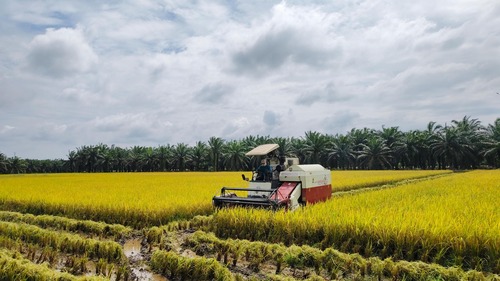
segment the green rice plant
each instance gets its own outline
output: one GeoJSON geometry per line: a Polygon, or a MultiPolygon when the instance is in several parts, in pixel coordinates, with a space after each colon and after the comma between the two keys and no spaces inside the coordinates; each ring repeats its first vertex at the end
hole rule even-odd
{"type": "Polygon", "coordinates": [[[13,239],[19,239],[26,243],[39,245],[41,247],[49,247],[62,252],[83,256],[84,254],[90,258],[104,258],[110,262],[122,262],[125,257],[121,245],[113,241],[102,241],[89,238],[84,238],[78,235],[74,234],[43,229],[32,225],[20,224],[5,222],[0,222],[0,235],[13,239]]]}
{"type": "Polygon", "coordinates": [[[274,260],[276,267],[275,275],[276,274],[280,274],[282,270],[282,266],[284,262],[284,254],[283,245],[279,244],[272,244],[271,248],[272,258],[274,260]]]}
{"type": "Polygon", "coordinates": [[[295,245],[292,245],[285,250],[284,257],[284,261],[293,271],[293,275],[295,276],[297,269],[302,269],[303,265],[303,261],[300,256],[302,252],[300,247],[295,245]]]}
{"type": "Polygon", "coordinates": [[[198,258],[194,258],[192,259],[181,256],[171,251],[167,252],[167,251],[157,250],[153,254],[150,261],[151,268],[156,272],[166,276],[167,274],[171,279],[178,278],[184,280],[196,278],[196,280],[215,280],[228,281],[235,279],[229,270],[214,259],[198,258]],[[191,268],[195,268],[195,270],[190,270],[191,268]],[[196,273],[196,276],[191,274],[196,273]]]}
{"type": "Polygon", "coordinates": [[[301,259],[304,266],[308,268],[314,268],[316,274],[320,274],[320,273],[322,266],[322,252],[320,249],[311,247],[303,244],[301,253],[299,255],[299,259],[301,259]]]}
{"type": "MultiPolygon", "coordinates": [[[[315,275],[325,275],[333,279],[343,278],[347,276],[358,276],[361,280],[370,277],[380,280],[388,278],[394,278],[398,280],[460,280],[469,275],[476,275],[455,267],[445,267],[434,264],[430,264],[419,261],[412,262],[406,261],[395,261],[391,258],[383,259],[376,257],[365,258],[358,254],[346,254],[332,248],[327,248],[323,250],[305,245],[301,246],[294,245],[287,247],[282,245],[255,241],[232,239],[225,240],[217,237],[212,233],[206,233],[202,231],[198,231],[186,239],[186,246],[194,248],[199,247],[213,250],[203,253],[208,256],[216,256],[216,250],[213,244],[227,242],[233,247],[239,246],[245,254],[243,258],[251,264],[259,265],[265,262],[274,262],[276,266],[276,272],[280,274],[283,265],[290,268],[296,277],[299,269],[307,275],[309,269],[313,269],[315,275]]],[[[497,280],[500,276],[492,274],[488,274],[477,280],[497,280]]]]}
{"type": "Polygon", "coordinates": [[[120,280],[125,280],[125,281],[129,280],[129,271],[127,267],[128,266],[122,265],[124,266],[120,266],[116,271],[116,273],[115,280],[119,281],[120,280]]]}
{"type": "Polygon", "coordinates": [[[242,247],[243,248],[241,243],[236,243],[238,242],[230,238],[228,240],[230,247],[229,251],[231,256],[232,262],[232,266],[235,267],[243,251],[242,247]]]}
{"type": "Polygon", "coordinates": [[[111,237],[118,239],[128,235],[132,232],[132,228],[116,224],[109,224],[87,220],[77,220],[64,217],[48,215],[41,215],[37,216],[30,214],[24,214],[16,212],[4,211],[0,211],[0,221],[15,222],[20,222],[39,226],[43,228],[52,228],[58,230],[83,233],[86,235],[104,237],[111,237]]]}

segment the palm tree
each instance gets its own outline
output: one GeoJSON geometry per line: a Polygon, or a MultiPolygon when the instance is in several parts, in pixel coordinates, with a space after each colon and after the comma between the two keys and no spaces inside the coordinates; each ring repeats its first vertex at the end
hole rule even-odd
{"type": "Polygon", "coordinates": [[[427,168],[427,159],[426,155],[428,150],[426,143],[427,136],[425,132],[416,130],[414,130],[404,133],[403,132],[402,142],[405,148],[404,153],[402,156],[402,163],[404,168],[413,168],[411,169],[419,168],[423,169],[427,168]]]}
{"type": "Polygon", "coordinates": [[[206,171],[208,168],[208,162],[209,148],[204,142],[198,141],[192,149],[191,152],[192,152],[191,159],[193,170],[198,171],[206,171]]]}
{"type": "Polygon", "coordinates": [[[245,156],[246,150],[247,150],[242,142],[236,141],[234,140],[227,143],[224,148],[223,153],[225,160],[225,165],[226,169],[239,171],[245,168],[247,165],[248,158],[245,156]]]}
{"type": "Polygon", "coordinates": [[[483,129],[481,125],[481,122],[477,119],[470,119],[470,116],[464,116],[462,120],[456,121],[458,120],[452,120],[452,124],[454,124],[456,128],[463,132],[469,133],[472,134],[479,131],[483,129]]]}
{"type": "Polygon", "coordinates": [[[489,124],[486,130],[488,136],[493,139],[499,141],[500,141],[500,118],[497,118],[494,123],[495,124],[489,124]]]}
{"type": "Polygon", "coordinates": [[[437,136],[443,128],[443,126],[438,124],[437,125],[435,121],[430,121],[427,125],[425,132],[424,130],[425,140],[425,145],[427,149],[424,151],[425,155],[421,156],[425,158],[428,165],[431,169],[435,169],[437,162],[436,156],[433,153],[431,149],[432,143],[436,141],[437,136]]]}
{"type": "Polygon", "coordinates": [[[128,154],[127,164],[128,168],[129,171],[133,171],[137,172],[138,171],[142,171],[143,165],[143,161],[146,148],[147,147],[139,146],[135,146],[130,149],[130,150],[128,154]]]}
{"type": "Polygon", "coordinates": [[[76,171],[77,159],[77,153],[74,151],[70,151],[67,156],[68,160],[66,161],[66,165],[71,173],[76,171]]]}
{"type": "Polygon", "coordinates": [[[155,150],[151,147],[147,147],[145,150],[142,158],[143,162],[143,170],[148,171],[157,171],[159,164],[158,166],[159,161],[155,152],[155,150]]]}
{"type": "Polygon", "coordinates": [[[106,147],[107,148],[101,151],[101,156],[97,164],[99,168],[99,171],[104,172],[109,172],[112,168],[114,160],[113,155],[110,149],[106,147]]]}
{"type": "Polygon", "coordinates": [[[391,151],[386,145],[384,140],[379,137],[374,136],[369,138],[366,144],[361,144],[362,149],[358,156],[361,165],[366,165],[367,169],[372,169],[391,168],[391,161],[390,163],[391,156],[391,151]]]}
{"type": "Polygon", "coordinates": [[[430,146],[434,156],[438,158],[438,164],[441,169],[448,167],[453,168],[451,169],[464,168],[460,164],[462,159],[465,157],[472,157],[474,152],[473,146],[469,143],[467,139],[462,136],[459,130],[455,127],[444,126],[440,131],[435,137],[432,142],[430,146]]]}
{"type": "Polygon", "coordinates": [[[113,144],[110,149],[109,154],[111,155],[112,161],[112,170],[115,171],[122,172],[126,170],[127,162],[129,158],[129,150],[124,149],[120,147],[115,147],[113,144]]]}
{"type": "Polygon", "coordinates": [[[169,145],[159,145],[155,150],[155,154],[157,159],[159,163],[159,170],[161,171],[165,171],[167,170],[167,166],[169,161],[172,156],[172,147],[169,145]]]}
{"type": "Polygon", "coordinates": [[[96,146],[83,146],[77,149],[77,155],[76,159],[77,159],[78,166],[82,168],[81,170],[84,170],[88,172],[95,172],[98,168],[98,164],[102,157],[102,152],[106,146],[101,144],[96,146]]]}
{"type": "Polygon", "coordinates": [[[347,135],[348,135],[352,142],[356,150],[361,150],[362,146],[360,145],[365,144],[367,144],[369,138],[373,136],[375,134],[375,130],[371,129],[369,129],[365,127],[366,128],[360,129],[356,129],[354,128],[349,131],[347,135]]]}
{"type": "Polygon", "coordinates": [[[190,160],[190,148],[184,143],[178,143],[173,149],[173,163],[176,168],[180,171],[185,171],[187,162],[190,160]]]}
{"type": "Polygon", "coordinates": [[[337,167],[343,169],[347,169],[351,168],[356,158],[356,154],[354,150],[353,151],[353,146],[351,140],[348,136],[344,136],[340,135],[332,139],[332,147],[328,151],[328,160],[333,160],[337,162],[337,167]]]}
{"type": "Polygon", "coordinates": [[[87,162],[88,172],[93,172],[102,171],[102,167],[101,165],[104,155],[104,154],[107,149],[107,145],[101,144],[89,147],[87,162]]]}
{"type": "Polygon", "coordinates": [[[5,154],[4,154],[0,152],[0,173],[6,173],[8,170],[8,160],[5,154]]]}
{"type": "Polygon", "coordinates": [[[291,146],[291,150],[292,156],[294,156],[298,158],[299,159],[299,163],[305,163],[306,159],[305,148],[305,143],[306,141],[302,138],[291,138],[291,142],[290,140],[291,146]]]}
{"type": "Polygon", "coordinates": [[[84,146],[86,145],[76,148],[76,163],[77,171],[79,172],[86,171],[86,167],[88,150],[88,146],[84,146]]]}
{"type": "Polygon", "coordinates": [[[276,137],[271,140],[271,143],[274,143],[279,145],[278,152],[278,154],[282,156],[286,156],[291,155],[292,149],[291,141],[290,138],[278,137],[276,137]]]}
{"type": "Polygon", "coordinates": [[[500,168],[500,141],[493,140],[484,144],[486,147],[483,153],[484,157],[496,168],[500,168]]]}
{"type": "Polygon", "coordinates": [[[257,145],[267,144],[272,143],[272,139],[268,134],[267,136],[263,136],[257,135],[256,138],[257,145]]]}
{"type": "Polygon", "coordinates": [[[442,126],[433,121],[431,121],[427,124],[427,128],[426,132],[430,135],[433,135],[438,133],[441,128],[442,130],[442,126]]]}
{"type": "Polygon", "coordinates": [[[44,160],[42,161],[46,161],[49,167],[49,172],[52,173],[59,173],[65,171],[65,161],[61,159],[56,159],[54,160],[44,160]]]}
{"type": "Polygon", "coordinates": [[[247,150],[250,150],[258,146],[257,142],[257,138],[255,136],[251,135],[249,136],[247,136],[241,140],[242,144],[245,146],[247,150]]]}
{"type": "Polygon", "coordinates": [[[110,150],[107,144],[100,143],[94,147],[94,150],[96,150],[96,160],[94,166],[94,171],[98,172],[109,171],[111,163],[111,158],[109,154],[109,150],[110,150]]]}
{"type": "Polygon", "coordinates": [[[318,132],[308,131],[305,134],[305,140],[303,149],[306,156],[306,160],[309,163],[313,163],[324,164],[323,162],[325,154],[328,144],[328,138],[324,135],[318,132]]]}
{"type": "Polygon", "coordinates": [[[24,173],[26,169],[27,166],[26,161],[16,156],[14,156],[8,160],[8,166],[11,174],[15,174],[24,173]]]}
{"type": "Polygon", "coordinates": [[[486,130],[478,119],[472,119],[468,116],[464,116],[460,121],[452,120],[452,122],[458,131],[463,142],[468,144],[470,150],[473,150],[469,153],[463,154],[460,160],[460,164],[462,168],[475,168],[479,165],[480,161],[480,153],[481,149],[486,137],[486,130]]]}
{"type": "Polygon", "coordinates": [[[489,124],[486,130],[486,140],[484,141],[484,145],[483,154],[487,161],[492,164],[497,168],[500,168],[500,118],[497,118],[493,124],[489,124]]]}
{"type": "Polygon", "coordinates": [[[391,166],[397,169],[399,161],[404,153],[406,148],[402,140],[403,134],[398,127],[392,127],[386,128],[383,126],[381,131],[378,132],[378,134],[385,142],[386,146],[390,149],[391,153],[390,162],[391,160],[391,166]]]}
{"type": "Polygon", "coordinates": [[[217,137],[211,137],[208,142],[208,144],[210,148],[210,157],[212,161],[212,165],[213,171],[218,171],[220,156],[221,158],[224,142],[221,138],[217,137]]]}

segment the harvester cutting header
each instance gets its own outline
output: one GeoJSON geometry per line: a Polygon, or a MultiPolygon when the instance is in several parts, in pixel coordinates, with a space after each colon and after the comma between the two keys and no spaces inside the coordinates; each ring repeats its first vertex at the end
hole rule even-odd
{"type": "Polygon", "coordinates": [[[245,154],[248,156],[261,158],[261,165],[254,171],[251,180],[242,175],[243,179],[249,182],[248,188],[234,187],[222,187],[220,196],[213,196],[213,206],[218,207],[242,206],[261,207],[273,209],[284,208],[291,210],[295,209],[301,205],[311,204],[329,199],[331,196],[331,176],[330,171],[318,164],[299,165],[298,158],[289,158],[283,155],[278,154],[279,145],[275,144],[264,144],[253,149],[245,154]],[[246,197],[236,195],[243,191],[247,193],[246,197]]]}

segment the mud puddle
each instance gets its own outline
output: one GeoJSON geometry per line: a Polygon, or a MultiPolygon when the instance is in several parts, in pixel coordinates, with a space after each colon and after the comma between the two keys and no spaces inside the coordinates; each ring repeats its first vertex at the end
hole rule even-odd
{"type": "Polygon", "coordinates": [[[132,258],[135,256],[141,256],[141,247],[142,249],[141,243],[141,239],[130,239],[125,242],[123,246],[124,250],[124,253],[128,259],[132,258]]]}
{"type": "Polygon", "coordinates": [[[145,263],[145,258],[143,248],[141,244],[142,239],[136,238],[134,239],[130,239],[126,241],[123,246],[125,256],[129,259],[132,280],[141,281],[167,281],[166,278],[158,274],[153,273],[145,263]]]}
{"type": "Polygon", "coordinates": [[[140,266],[142,267],[136,267],[132,268],[132,275],[134,279],[132,280],[143,281],[167,281],[167,279],[161,275],[150,272],[148,268],[144,266],[140,266]]]}

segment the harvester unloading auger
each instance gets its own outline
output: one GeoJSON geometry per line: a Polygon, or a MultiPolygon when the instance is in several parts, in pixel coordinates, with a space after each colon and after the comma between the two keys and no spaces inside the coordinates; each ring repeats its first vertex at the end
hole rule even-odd
{"type": "Polygon", "coordinates": [[[288,158],[278,155],[279,144],[265,144],[257,147],[245,154],[249,156],[259,157],[271,165],[271,172],[254,172],[251,180],[242,175],[243,179],[249,182],[248,188],[238,187],[222,187],[220,195],[213,197],[213,206],[218,207],[244,206],[268,208],[272,209],[285,208],[292,211],[301,205],[312,204],[329,199],[331,196],[331,176],[330,171],[318,164],[314,164],[300,165],[297,158],[288,158]],[[240,196],[237,194],[246,193],[246,196],[240,196]]]}

